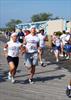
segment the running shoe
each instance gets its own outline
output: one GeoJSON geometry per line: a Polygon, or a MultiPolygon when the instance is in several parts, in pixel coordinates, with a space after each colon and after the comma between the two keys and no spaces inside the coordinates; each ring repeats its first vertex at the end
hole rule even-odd
{"type": "Polygon", "coordinates": [[[11,79],[12,84],[13,83],[15,83],[15,81],[13,77],[11,79]]]}
{"type": "Polygon", "coordinates": [[[67,56],[66,58],[68,61],[69,57],[69,56],[67,56]]]}
{"type": "Polygon", "coordinates": [[[31,80],[33,79],[29,79],[29,83],[32,84],[33,84],[35,83],[31,80]]]}
{"type": "Polygon", "coordinates": [[[43,67],[47,66],[42,62],[39,64],[43,67]]]}
{"type": "Polygon", "coordinates": [[[66,95],[71,98],[71,86],[68,86],[66,90],[66,95]]]}
{"type": "Polygon", "coordinates": [[[44,67],[45,67],[44,63],[42,63],[41,66],[44,67]]]}
{"type": "Polygon", "coordinates": [[[62,57],[65,55],[61,54],[58,56],[62,57]]]}
{"type": "Polygon", "coordinates": [[[56,59],[56,62],[59,62],[59,59],[56,59]]]}
{"type": "Polygon", "coordinates": [[[8,80],[11,80],[11,73],[9,71],[8,76],[8,80]]]}

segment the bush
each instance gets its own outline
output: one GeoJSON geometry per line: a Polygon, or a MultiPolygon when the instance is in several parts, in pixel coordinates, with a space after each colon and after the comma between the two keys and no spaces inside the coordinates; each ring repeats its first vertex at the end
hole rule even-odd
{"type": "Polygon", "coordinates": [[[60,35],[63,33],[59,31],[55,33],[57,34],[56,35],[60,36],[60,35]]]}

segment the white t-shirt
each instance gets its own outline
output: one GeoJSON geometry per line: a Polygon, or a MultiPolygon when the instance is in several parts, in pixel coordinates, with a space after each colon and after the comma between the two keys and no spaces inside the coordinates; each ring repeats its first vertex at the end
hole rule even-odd
{"type": "Polygon", "coordinates": [[[55,44],[56,46],[60,46],[61,42],[60,44],[60,39],[58,38],[56,38],[55,44]]]}
{"type": "Polygon", "coordinates": [[[27,52],[30,53],[37,52],[38,50],[37,44],[39,43],[39,39],[37,35],[32,36],[30,33],[29,35],[25,36],[26,46],[27,52]]]}
{"type": "Polygon", "coordinates": [[[19,48],[21,45],[21,43],[17,41],[18,42],[13,42],[12,40],[8,42],[7,41],[8,49],[8,56],[14,57],[18,57],[19,53],[19,48]]]}
{"type": "Polygon", "coordinates": [[[68,42],[70,38],[70,34],[66,34],[65,40],[68,42]]]}
{"type": "Polygon", "coordinates": [[[66,42],[67,44],[66,39],[66,34],[62,34],[60,37],[60,38],[64,45],[65,45],[66,42]]]}
{"type": "Polygon", "coordinates": [[[40,32],[38,35],[39,41],[40,39],[39,46],[41,47],[45,47],[45,41],[46,35],[42,35],[40,32]]]}

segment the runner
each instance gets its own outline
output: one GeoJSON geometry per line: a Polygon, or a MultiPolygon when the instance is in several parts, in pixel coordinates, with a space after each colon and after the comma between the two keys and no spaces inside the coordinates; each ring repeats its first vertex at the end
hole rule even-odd
{"type": "Polygon", "coordinates": [[[42,56],[45,50],[45,46],[46,48],[45,43],[45,42],[47,38],[46,34],[44,33],[44,29],[41,29],[38,34],[38,36],[40,41],[39,46],[40,46],[40,50],[38,51],[39,55],[39,61],[42,67],[45,67],[43,61],[42,60],[42,56]]]}
{"type": "Polygon", "coordinates": [[[62,57],[64,56],[64,47],[66,43],[67,43],[65,39],[66,37],[66,32],[64,30],[63,33],[60,37],[61,43],[61,52],[59,56],[62,57]]]}
{"type": "Polygon", "coordinates": [[[54,54],[55,54],[56,62],[59,62],[59,56],[60,48],[61,44],[59,36],[55,33],[54,33],[52,37],[53,50],[54,54]]]}
{"type": "Polygon", "coordinates": [[[66,90],[66,93],[68,97],[71,97],[71,80],[70,80],[66,90]]]}
{"type": "Polygon", "coordinates": [[[49,52],[53,52],[53,49],[55,45],[54,46],[54,42],[56,39],[56,33],[55,31],[52,35],[51,33],[51,51],[49,52]]]}
{"type": "Polygon", "coordinates": [[[12,33],[11,38],[12,39],[8,42],[7,43],[4,48],[4,52],[7,58],[8,64],[9,64],[9,68],[8,79],[11,80],[12,84],[13,83],[15,82],[14,77],[16,73],[16,70],[18,66],[19,60],[19,48],[23,54],[24,50],[20,42],[17,41],[17,33],[12,33]]]}
{"type": "Polygon", "coordinates": [[[66,43],[64,46],[64,50],[66,54],[66,59],[70,59],[71,55],[71,35],[68,30],[67,32],[66,30],[66,35],[65,39],[66,43]]]}
{"type": "Polygon", "coordinates": [[[31,27],[31,33],[29,35],[25,36],[24,43],[24,44],[26,48],[25,61],[25,65],[27,68],[29,76],[29,80],[28,80],[30,84],[33,84],[33,80],[32,80],[35,73],[35,68],[38,63],[38,52],[39,44],[38,46],[39,42],[39,39],[37,35],[36,34],[36,28],[35,27],[31,27]]]}
{"type": "Polygon", "coordinates": [[[30,31],[28,30],[24,30],[24,35],[26,36],[30,34],[30,31]]]}

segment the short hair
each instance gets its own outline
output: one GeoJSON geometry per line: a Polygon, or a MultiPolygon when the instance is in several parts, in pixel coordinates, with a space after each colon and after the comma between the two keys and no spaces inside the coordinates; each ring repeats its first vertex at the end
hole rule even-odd
{"type": "Polygon", "coordinates": [[[63,31],[64,35],[66,33],[64,29],[63,31]]]}

